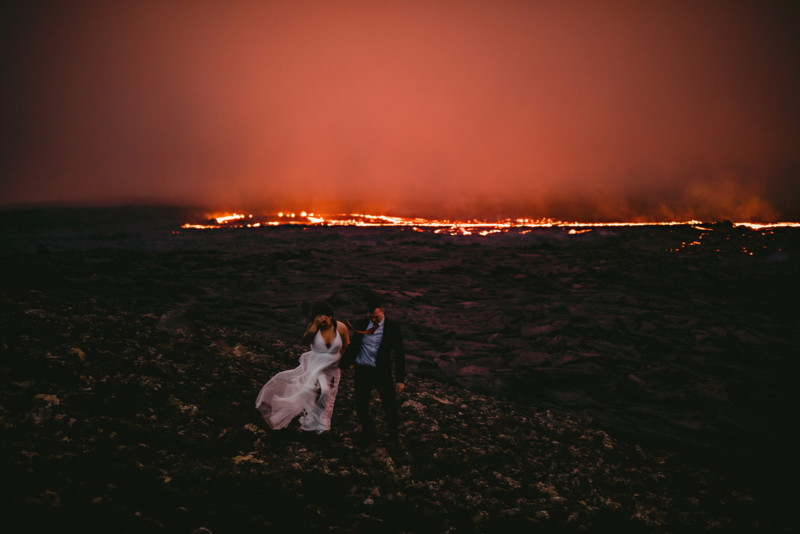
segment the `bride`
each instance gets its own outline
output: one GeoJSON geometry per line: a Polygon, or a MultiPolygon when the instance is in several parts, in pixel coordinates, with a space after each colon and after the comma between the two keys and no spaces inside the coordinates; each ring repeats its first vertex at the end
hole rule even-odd
{"type": "Polygon", "coordinates": [[[285,428],[296,416],[301,415],[300,421],[301,429],[320,433],[330,430],[331,417],[340,379],[340,372],[338,365],[341,355],[349,344],[349,335],[347,327],[342,323],[335,320],[332,308],[325,303],[316,303],[312,309],[310,316],[314,318],[309,324],[303,337],[303,343],[310,343],[310,350],[300,355],[298,367],[278,373],[263,386],[256,400],[256,407],[262,414],[268,425],[273,429],[285,428]]]}

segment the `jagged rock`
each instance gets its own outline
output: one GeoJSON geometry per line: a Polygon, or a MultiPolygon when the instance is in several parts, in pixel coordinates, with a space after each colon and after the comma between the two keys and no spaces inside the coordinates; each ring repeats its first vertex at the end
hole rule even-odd
{"type": "Polygon", "coordinates": [[[185,311],[173,310],[162,315],[157,325],[159,329],[172,334],[187,336],[191,335],[195,332],[196,328],[187,317],[185,311]]]}

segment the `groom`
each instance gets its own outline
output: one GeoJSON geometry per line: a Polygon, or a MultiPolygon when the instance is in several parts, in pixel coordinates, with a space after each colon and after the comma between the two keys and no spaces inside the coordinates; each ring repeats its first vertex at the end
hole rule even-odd
{"type": "Polygon", "coordinates": [[[357,416],[362,428],[363,437],[366,446],[370,447],[375,443],[377,436],[374,423],[369,413],[369,405],[373,387],[377,390],[385,413],[391,443],[399,446],[398,431],[398,414],[396,394],[404,391],[405,356],[400,325],[396,322],[385,317],[385,307],[383,301],[373,296],[367,303],[367,311],[366,318],[358,321],[351,326],[355,332],[342,358],[340,367],[347,368],[355,364],[354,384],[357,416]],[[394,377],[392,371],[392,356],[394,360],[394,377]]]}

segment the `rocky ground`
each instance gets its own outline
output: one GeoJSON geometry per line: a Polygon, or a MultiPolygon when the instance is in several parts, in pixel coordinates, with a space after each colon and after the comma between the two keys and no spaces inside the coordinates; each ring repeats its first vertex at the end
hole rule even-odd
{"type": "Polygon", "coordinates": [[[272,228],[209,231],[181,231],[182,211],[136,209],[0,211],[0,387],[2,519],[20,532],[44,532],[65,527],[99,532],[246,532],[250,531],[419,532],[571,531],[670,532],[790,531],[797,466],[794,437],[800,286],[800,233],[795,229],[755,230],[725,224],[592,230],[574,235],[563,227],[488,236],[444,236],[391,228],[272,228]],[[404,451],[359,449],[350,377],[343,378],[330,438],[314,439],[296,428],[270,432],[252,405],[260,386],[275,373],[296,365],[303,322],[300,303],[324,298],[333,303],[341,320],[359,316],[365,291],[380,292],[389,300],[387,312],[403,324],[410,374],[402,400],[404,451]]]}
{"type": "Polygon", "coordinates": [[[260,385],[275,372],[294,366],[302,348],[283,339],[229,327],[199,326],[184,319],[105,308],[92,301],[65,301],[41,291],[7,290],[2,298],[3,351],[0,394],[3,522],[17,532],[79,531],[92,532],[570,532],[574,531],[673,532],[790,531],[785,502],[771,493],[667,451],[622,439],[573,414],[557,414],[475,392],[438,380],[410,376],[402,401],[402,437],[408,450],[399,451],[380,446],[369,453],[358,448],[350,376],[343,378],[331,437],[306,436],[296,428],[269,431],[252,405],[260,385]]]}

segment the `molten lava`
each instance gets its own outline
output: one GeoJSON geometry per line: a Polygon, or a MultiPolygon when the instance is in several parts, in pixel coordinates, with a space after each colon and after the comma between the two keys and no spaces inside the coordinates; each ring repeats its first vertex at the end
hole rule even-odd
{"type": "MultiPolygon", "coordinates": [[[[590,223],[558,221],[547,218],[534,219],[529,218],[506,219],[495,221],[489,221],[473,219],[468,221],[415,218],[408,218],[396,216],[364,214],[346,214],[326,215],[303,212],[298,213],[292,212],[282,212],[260,216],[256,220],[252,214],[246,216],[238,213],[214,215],[204,223],[186,223],[181,227],[185,229],[256,228],[263,226],[297,225],[308,226],[395,227],[407,227],[417,232],[424,232],[428,231],[439,234],[458,235],[476,235],[486,236],[515,229],[524,234],[534,228],[562,227],[570,228],[569,234],[574,235],[590,232],[593,228],[604,227],[667,226],[687,225],[706,231],[699,221],[641,222],[620,222],[590,223]]],[[[744,226],[757,230],[784,227],[800,227],[800,223],[782,222],[769,224],[741,222],[732,226],[744,226]]]]}

